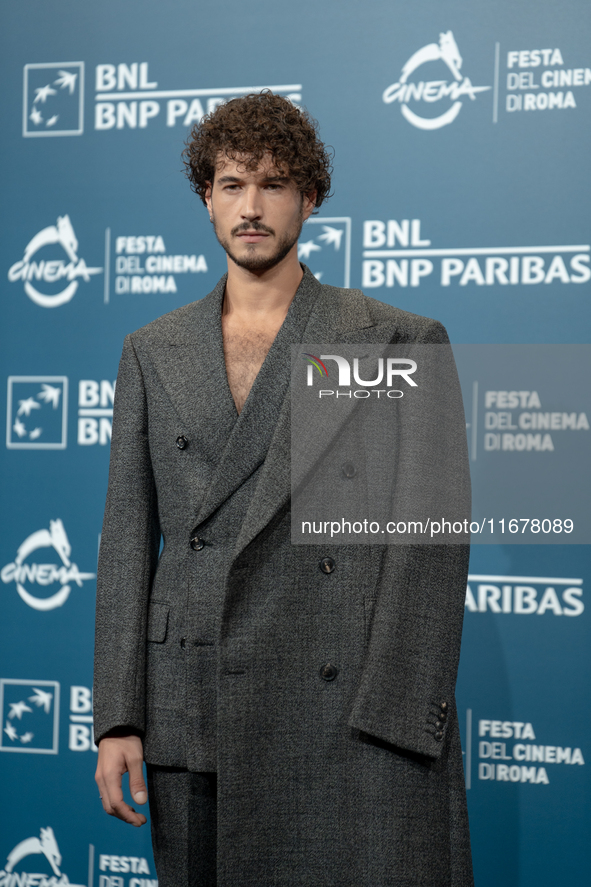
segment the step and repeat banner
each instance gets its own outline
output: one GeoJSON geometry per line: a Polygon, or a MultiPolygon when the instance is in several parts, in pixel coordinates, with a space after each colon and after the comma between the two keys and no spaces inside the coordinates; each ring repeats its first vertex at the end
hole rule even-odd
{"type": "Polygon", "coordinates": [[[265,0],[247,8],[236,0],[205,2],[31,0],[5,7],[1,67],[5,151],[1,168],[4,217],[0,267],[2,318],[3,502],[0,541],[0,886],[69,884],[91,887],[154,887],[157,883],[147,828],[136,830],[104,815],[93,779],[92,670],[95,578],[106,487],[115,378],[124,335],[166,312],[206,295],[225,271],[225,256],[213,235],[206,211],[187,186],[180,157],[189,126],[225,100],[268,87],[310,110],[335,153],[334,196],[303,228],[299,255],[322,282],[363,288],[369,296],[443,321],[457,350],[475,491],[507,491],[510,507],[488,509],[477,501],[458,695],[477,887],[583,884],[588,876],[591,729],[588,584],[591,579],[586,516],[591,408],[588,351],[591,315],[589,144],[591,112],[591,22],[586,0],[498,0],[493,5],[466,0],[299,1],[265,0]]]}

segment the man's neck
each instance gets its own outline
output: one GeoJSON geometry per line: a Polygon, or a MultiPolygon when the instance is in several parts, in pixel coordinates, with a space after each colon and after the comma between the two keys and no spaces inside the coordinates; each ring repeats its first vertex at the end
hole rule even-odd
{"type": "Polygon", "coordinates": [[[223,307],[223,315],[229,320],[228,315],[233,315],[233,320],[250,327],[280,327],[285,317],[303,276],[303,271],[297,259],[297,243],[287,256],[276,266],[263,272],[252,272],[238,266],[228,257],[228,272],[223,307]]]}
{"type": "Polygon", "coordinates": [[[303,275],[302,269],[297,260],[297,243],[286,259],[270,270],[256,275],[241,268],[229,259],[229,268],[222,310],[222,334],[228,382],[238,413],[240,413],[256,377],[283,322],[303,275]]]}

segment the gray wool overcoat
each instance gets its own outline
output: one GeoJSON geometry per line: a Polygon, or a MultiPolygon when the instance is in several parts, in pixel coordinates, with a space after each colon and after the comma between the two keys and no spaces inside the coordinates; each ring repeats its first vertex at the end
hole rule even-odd
{"type": "Polygon", "coordinates": [[[228,887],[471,887],[472,874],[461,749],[454,697],[468,564],[467,545],[292,545],[290,541],[290,345],[304,343],[438,343],[448,341],[442,324],[387,306],[359,292],[322,285],[308,269],[239,417],[229,389],[222,346],[221,313],[225,277],[206,298],[167,314],[126,338],[116,387],[109,486],[99,561],[94,703],[96,740],[115,727],[128,726],[142,735],[147,763],[218,772],[218,885],[228,887]],[[335,562],[331,573],[319,567],[326,556],[335,562]]]}

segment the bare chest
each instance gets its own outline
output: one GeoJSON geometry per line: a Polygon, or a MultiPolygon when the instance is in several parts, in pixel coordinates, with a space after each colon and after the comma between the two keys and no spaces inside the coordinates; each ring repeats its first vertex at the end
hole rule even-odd
{"type": "Polygon", "coordinates": [[[226,327],[222,326],[224,352],[228,381],[238,414],[242,409],[257,375],[275,338],[276,331],[266,330],[257,330],[239,331],[226,327]]]}

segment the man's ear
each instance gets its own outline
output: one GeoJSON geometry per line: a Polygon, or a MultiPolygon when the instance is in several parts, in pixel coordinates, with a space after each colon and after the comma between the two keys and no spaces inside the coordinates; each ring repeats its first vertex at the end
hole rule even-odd
{"type": "Polygon", "coordinates": [[[313,191],[303,195],[303,204],[302,206],[304,221],[307,220],[312,213],[315,208],[317,195],[317,191],[313,191]]]}
{"type": "Polygon", "coordinates": [[[212,196],[212,183],[208,182],[205,184],[207,185],[206,190],[204,196],[205,201],[211,220],[213,211],[211,198],[212,196]]]}

